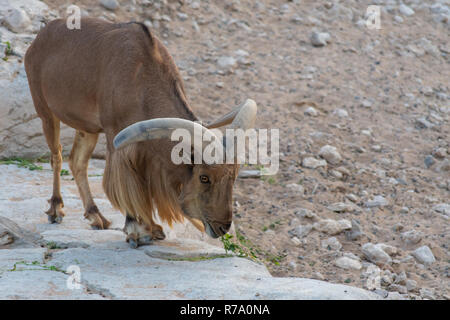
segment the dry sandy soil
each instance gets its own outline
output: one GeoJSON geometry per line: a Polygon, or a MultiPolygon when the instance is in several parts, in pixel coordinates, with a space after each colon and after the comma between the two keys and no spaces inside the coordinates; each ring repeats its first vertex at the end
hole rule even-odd
{"type": "Polygon", "coordinates": [[[147,21],[152,31],[166,44],[180,69],[192,109],[203,120],[210,121],[248,98],[255,99],[259,107],[257,128],[276,128],[280,130],[280,171],[271,178],[238,180],[235,189],[235,223],[238,230],[257,247],[273,255],[257,254],[266,261],[273,275],[315,278],[365,288],[369,259],[363,254],[362,245],[366,243],[382,243],[395,247],[390,253],[393,262],[377,264],[381,269],[381,295],[392,290],[410,298],[449,299],[449,245],[450,159],[449,22],[435,20],[429,6],[440,1],[404,1],[416,10],[411,16],[400,12],[395,1],[374,1],[381,4],[392,3],[381,11],[381,30],[369,30],[362,21],[370,1],[187,1],[119,0],[119,7],[115,11],[107,10],[96,1],[43,0],[63,17],[68,4],[76,3],[90,16],[103,17],[111,21],[147,21]],[[314,219],[346,219],[360,225],[362,234],[353,241],[345,231],[334,235],[343,247],[321,243],[333,235],[313,230],[303,237],[292,232],[299,225],[311,225],[314,219]],[[335,146],[342,159],[339,163],[311,169],[302,165],[303,158],[312,157],[320,160],[319,151],[325,145],[335,146]],[[429,246],[436,260],[428,266],[410,255],[420,246],[429,246]],[[359,270],[337,268],[335,261],[344,254],[362,262],[363,268],[359,270]],[[312,31],[329,32],[330,42],[322,47],[312,46],[311,38],[312,31]],[[402,233],[414,230],[417,243],[406,244],[402,233]],[[381,195],[387,203],[372,207],[366,202],[381,195]],[[230,66],[220,66],[220,57],[232,57],[230,66]],[[307,218],[302,209],[310,209],[318,218],[307,218]],[[278,256],[279,264],[268,261],[278,256]],[[329,208],[338,202],[340,208],[329,208]]]}

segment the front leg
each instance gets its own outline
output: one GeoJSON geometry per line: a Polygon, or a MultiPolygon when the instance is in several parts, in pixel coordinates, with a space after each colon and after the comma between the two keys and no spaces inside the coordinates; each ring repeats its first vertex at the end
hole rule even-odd
{"type": "Polygon", "coordinates": [[[126,240],[132,248],[136,248],[143,245],[147,245],[151,244],[153,240],[163,240],[165,237],[162,227],[154,223],[153,225],[149,226],[143,224],[138,222],[134,217],[127,213],[125,223],[123,230],[127,235],[126,240]]]}

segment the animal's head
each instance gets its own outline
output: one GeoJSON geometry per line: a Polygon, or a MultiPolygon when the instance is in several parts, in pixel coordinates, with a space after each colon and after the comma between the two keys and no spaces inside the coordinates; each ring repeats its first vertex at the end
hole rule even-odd
{"type": "MultiPolygon", "coordinates": [[[[177,185],[172,187],[178,189],[170,191],[176,191],[178,199],[178,205],[181,209],[183,214],[198,228],[205,231],[209,236],[216,238],[228,232],[232,222],[232,196],[233,186],[238,174],[240,165],[236,163],[236,156],[232,162],[227,161],[221,164],[214,163],[208,164],[204,161],[197,163],[190,160],[176,165],[176,177],[177,185]]],[[[201,137],[206,136],[214,137],[211,141],[220,142],[220,147],[223,154],[227,154],[227,148],[231,145],[234,149],[234,144],[221,139],[213,129],[229,124],[232,129],[241,129],[246,130],[253,127],[257,109],[256,104],[253,100],[247,100],[244,104],[207,126],[189,120],[176,118],[161,118],[142,121],[129,126],[117,134],[114,140],[115,149],[136,142],[157,139],[171,139],[172,133],[177,129],[183,129],[190,134],[191,149],[194,161],[196,149],[193,142],[199,142],[193,137],[201,132],[201,137]]],[[[166,159],[171,162],[174,159],[166,159]]]]}

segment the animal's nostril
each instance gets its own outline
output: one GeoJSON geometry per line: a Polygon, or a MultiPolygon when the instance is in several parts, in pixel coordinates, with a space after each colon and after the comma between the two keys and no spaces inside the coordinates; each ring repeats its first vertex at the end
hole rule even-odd
{"type": "Polygon", "coordinates": [[[223,234],[227,233],[231,226],[231,223],[230,223],[219,227],[219,229],[223,234]]]}

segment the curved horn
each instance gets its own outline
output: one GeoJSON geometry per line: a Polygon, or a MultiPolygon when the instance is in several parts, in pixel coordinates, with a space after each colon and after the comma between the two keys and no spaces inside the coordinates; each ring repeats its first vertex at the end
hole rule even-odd
{"type": "MultiPolygon", "coordinates": [[[[193,138],[195,132],[201,132],[203,136],[207,131],[213,136],[217,137],[213,132],[200,124],[189,120],[178,118],[158,118],[156,119],[146,120],[135,123],[125,128],[116,135],[113,141],[114,147],[117,149],[136,142],[156,139],[169,138],[174,130],[180,128],[187,129],[193,138]]],[[[194,143],[195,139],[191,139],[191,142],[194,143]]]]}
{"type": "Polygon", "coordinates": [[[240,107],[239,111],[232,122],[230,127],[235,129],[240,128],[245,130],[249,129],[253,127],[255,122],[257,110],[257,106],[255,101],[251,99],[247,99],[244,104],[240,107]]]}
{"type": "MultiPolygon", "coordinates": [[[[252,99],[247,99],[244,103],[230,112],[224,115],[210,124],[206,126],[209,129],[221,127],[227,125],[231,123],[235,120],[237,115],[242,111],[247,114],[250,113],[254,113],[253,120],[251,120],[252,116],[247,117],[251,123],[253,123],[254,119],[256,116],[256,109],[257,109],[255,101],[251,100],[252,99]],[[253,110],[254,107],[254,112],[253,110]]],[[[249,128],[253,126],[253,124],[252,124],[251,125],[246,128],[249,128]]],[[[238,126],[234,127],[237,128],[238,126]]]]}

